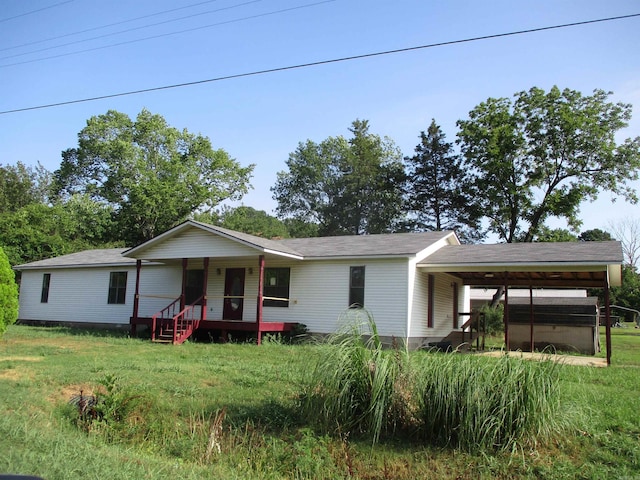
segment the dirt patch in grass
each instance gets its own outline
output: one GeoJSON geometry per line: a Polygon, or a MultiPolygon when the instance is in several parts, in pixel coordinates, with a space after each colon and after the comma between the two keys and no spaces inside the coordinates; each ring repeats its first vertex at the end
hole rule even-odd
{"type": "Polygon", "coordinates": [[[17,382],[26,379],[34,379],[34,374],[31,370],[22,368],[18,369],[19,368],[10,368],[0,372],[0,379],[4,380],[8,380],[17,382]]]}
{"type": "Polygon", "coordinates": [[[5,361],[13,362],[14,361],[24,361],[29,362],[33,361],[34,362],[40,361],[44,358],[42,357],[30,356],[10,356],[8,357],[4,357],[0,358],[0,362],[5,361]]]}
{"type": "Polygon", "coordinates": [[[94,395],[95,386],[87,384],[76,384],[72,385],[63,386],[62,389],[55,392],[48,396],[48,400],[52,403],[56,404],[69,402],[73,398],[78,396],[82,393],[83,396],[90,396],[94,395]]]}

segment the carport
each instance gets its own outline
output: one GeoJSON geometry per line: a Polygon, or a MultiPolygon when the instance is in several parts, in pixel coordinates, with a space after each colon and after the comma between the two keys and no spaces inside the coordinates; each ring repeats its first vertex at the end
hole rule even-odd
{"type": "Polygon", "coordinates": [[[440,272],[449,274],[462,280],[464,285],[479,287],[492,287],[504,289],[504,311],[505,345],[509,351],[509,287],[530,287],[530,345],[534,346],[533,288],[601,288],[604,292],[604,307],[606,327],[606,344],[607,364],[611,364],[611,322],[609,292],[610,286],[621,286],[623,257],[621,243],[616,241],[602,242],[517,243],[445,246],[418,264],[418,268],[430,272],[440,272]]]}

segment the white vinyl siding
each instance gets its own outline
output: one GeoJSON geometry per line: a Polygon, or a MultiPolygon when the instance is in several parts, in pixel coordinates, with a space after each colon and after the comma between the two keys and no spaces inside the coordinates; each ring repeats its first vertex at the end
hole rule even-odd
{"type": "Polygon", "coordinates": [[[135,288],[135,268],[119,268],[118,271],[128,271],[125,304],[108,304],[108,295],[110,275],[114,268],[99,268],[53,269],[45,271],[37,270],[23,270],[20,291],[20,302],[19,319],[24,320],[121,324],[128,324],[133,308],[133,299],[135,288]],[[41,304],[42,282],[43,273],[51,273],[48,302],[41,304]]]}
{"type": "MultiPolygon", "coordinates": [[[[276,321],[297,322],[305,324],[312,333],[334,333],[340,325],[341,318],[348,309],[350,266],[365,266],[366,275],[365,286],[365,307],[373,315],[380,335],[404,337],[407,315],[406,295],[407,281],[407,259],[379,260],[360,260],[340,261],[308,261],[285,264],[291,268],[290,292],[290,303],[288,308],[264,307],[263,314],[264,321],[276,321]]],[[[282,261],[267,263],[267,266],[286,266],[282,261]]]]}
{"type": "Polygon", "coordinates": [[[255,257],[259,254],[258,250],[250,247],[214,234],[193,228],[194,229],[188,229],[158,244],[152,246],[140,254],[140,258],[155,259],[174,259],[189,258],[220,257],[242,257],[251,256],[255,257]]]}
{"type": "MultiPolygon", "coordinates": [[[[429,272],[422,270],[418,270],[415,275],[415,279],[413,295],[410,337],[423,337],[431,339],[446,337],[453,329],[453,301],[452,284],[457,280],[448,274],[437,273],[432,274],[434,279],[434,297],[433,301],[434,311],[434,324],[432,328],[427,327],[429,302],[428,295],[428,284],[429,272]]],[[[459,284],[458,299],[458,312],[466,311],[465,302],[467,298],[463,287],[459,284]]],[[[467,317],[463,317],[462,323],[467,317]]]]}

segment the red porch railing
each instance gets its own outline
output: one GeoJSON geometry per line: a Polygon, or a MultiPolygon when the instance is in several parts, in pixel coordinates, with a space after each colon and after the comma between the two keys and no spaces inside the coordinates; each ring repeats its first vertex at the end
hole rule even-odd
{"type": "Polygon", "coordinates": [[[151,329],[152,341],[170,341],[174,344],[180,344],[190,337],[193,332],[198,328],[203,313],[202,311],[200,317],[195,317],[195,307],[201,304],[204,296],[200,296],[196,301],[179,311],[181,301],[180,297],[167,306],[152,316],[152,322],[151,329]]]}

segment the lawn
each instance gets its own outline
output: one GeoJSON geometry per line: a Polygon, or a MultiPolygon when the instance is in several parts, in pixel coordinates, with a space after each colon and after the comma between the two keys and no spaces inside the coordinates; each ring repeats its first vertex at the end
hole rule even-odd
{"type": "Polygon", "coordinates": [[[312,478],[401,479],[430,478],[640,478],[640,329],[614,329],[612,366],[605,368],[561,366],[562,408],[572,420],[570,429],[546,442],[505,452],[467,451],[428,446],[414,438],[381,441],[373,447],[370,439],[344,435],[329,436],[316,433],[300,414],[297,407],[302,377],[325,347],[316,345],[287,345],[268,341],[262,345],[189,343],[179,346],[162,345],[112,332],[88,332],[66,329],[11,326],[0,342],[0,473],[33,474],[50,480],[71,478],[150,479],[162,478],[187,479],[299,479],[312,478]],[[82,393],[84,399],[101,392],[127,411],[128,422],[113,424],[106,421],[120,414],[114,409],[101,419],[81,418],[76,407],[68,403],[82,393]]]}

